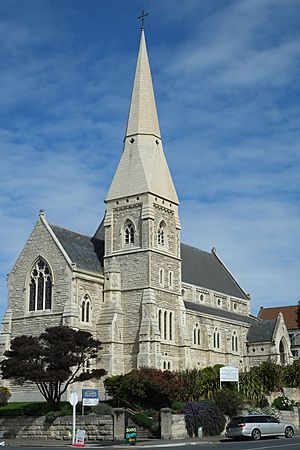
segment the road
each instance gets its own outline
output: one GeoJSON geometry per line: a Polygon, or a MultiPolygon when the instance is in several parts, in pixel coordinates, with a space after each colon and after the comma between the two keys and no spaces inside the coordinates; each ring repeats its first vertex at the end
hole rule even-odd
{"type": "MultiPolygon", "coordinates": [[[[202,441],[181,443],[174,441],[170,444],[166,441],[159,441],[141,445],[136,445],[135,448],[144,450],[161,449],[166,448],[166,450],[173,447],[177,450],[226,450],[295,450],[300,448],[300,437],[298,436],[291,439],[281,438],[273,438],[263,439],[259,441],[244,440],[242,441],[233,441],[226,439],[219,441],[202,441]]],[[[9,441],[9,450],[17,450],[26,448],[28,450],[37,450],[37,448],[44,448],[48,450],[56,450],[70,448],[70,446],[65,444],[52,446],[50,442],[27,446],[25,440],[19,445],[14,445],[13,441],[9,441]]],[[[107,450],[112,449],[128,449],[128,446],[120,445],[111,445],[107,446],[99,444],[87,444],[86,448],[107,450]]]]}

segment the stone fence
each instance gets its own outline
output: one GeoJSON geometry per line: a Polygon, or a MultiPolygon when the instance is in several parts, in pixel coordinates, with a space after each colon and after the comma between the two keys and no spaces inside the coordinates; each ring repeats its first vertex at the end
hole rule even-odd
{"type": "MultiPolygon", "coordinates": [[[[47,422],[45,416],[39,417],[33,417],[19,416],[21,417],[9,418],[0,418],[0,431],[5,432],[8,437],[12,437],[26,439],[47,439],[68,440],[72,440],[72,416],[57,417],[52,423],[47,422]]],[[[97,416],[76,416],[76,429],[85,429],[87,434],[87,439],[92,440],[113,440],[113,417],[109,415],[97,416]]]]}

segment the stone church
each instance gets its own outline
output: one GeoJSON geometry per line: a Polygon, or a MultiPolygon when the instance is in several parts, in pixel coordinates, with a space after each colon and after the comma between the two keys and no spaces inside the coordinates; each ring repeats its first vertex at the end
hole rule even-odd
{"type": "Polygon", "coordinates": [[[189,368],[200,368],[219,363],[236,366],[242,370],[267,359],[286,364],[291,360],[289,340],[283,317],[278,315],[277,321],[261,321],[250,315],[250,299],[221,260],[214,249],[209,253],[182,243],[180,237],[179,199],[164,154],[143,28],[141,36],[123,151],[105,200],[106,209],[104,218],[93,236],[86,236],[49,223],[42,209],[36,224],[8,277],[8,306],[2,323],[1,352],[9,348],[11,339],[20,334],[40,334],[45,328],[61,324],[89,331],[104,344],[98,360],[88,362],[92,366],[104,367],[109,374],[123,374],[134,368],[153,367],[165,370],[181,370],[189,368]]]}

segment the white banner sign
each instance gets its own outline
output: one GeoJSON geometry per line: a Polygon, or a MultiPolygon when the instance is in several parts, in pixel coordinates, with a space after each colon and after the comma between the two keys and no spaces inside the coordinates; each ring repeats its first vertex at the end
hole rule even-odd
{"type": "Polygon", "coordinates": [[[221,368],[220,369],[220,382],[230,382],[239,382],[239,372],[238,368],[231,366],[225,366],[221,368]]]}

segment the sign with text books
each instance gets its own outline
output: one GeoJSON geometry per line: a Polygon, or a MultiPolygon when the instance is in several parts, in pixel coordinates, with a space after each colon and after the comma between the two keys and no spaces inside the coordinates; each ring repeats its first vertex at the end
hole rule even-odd
{"type": "Polygon", "coordinates": [[[137,434],[137,430],[136,427],[126,427],[125,432],[125,443],[129,445],[135,445],[136,443],[137,434]]]}

